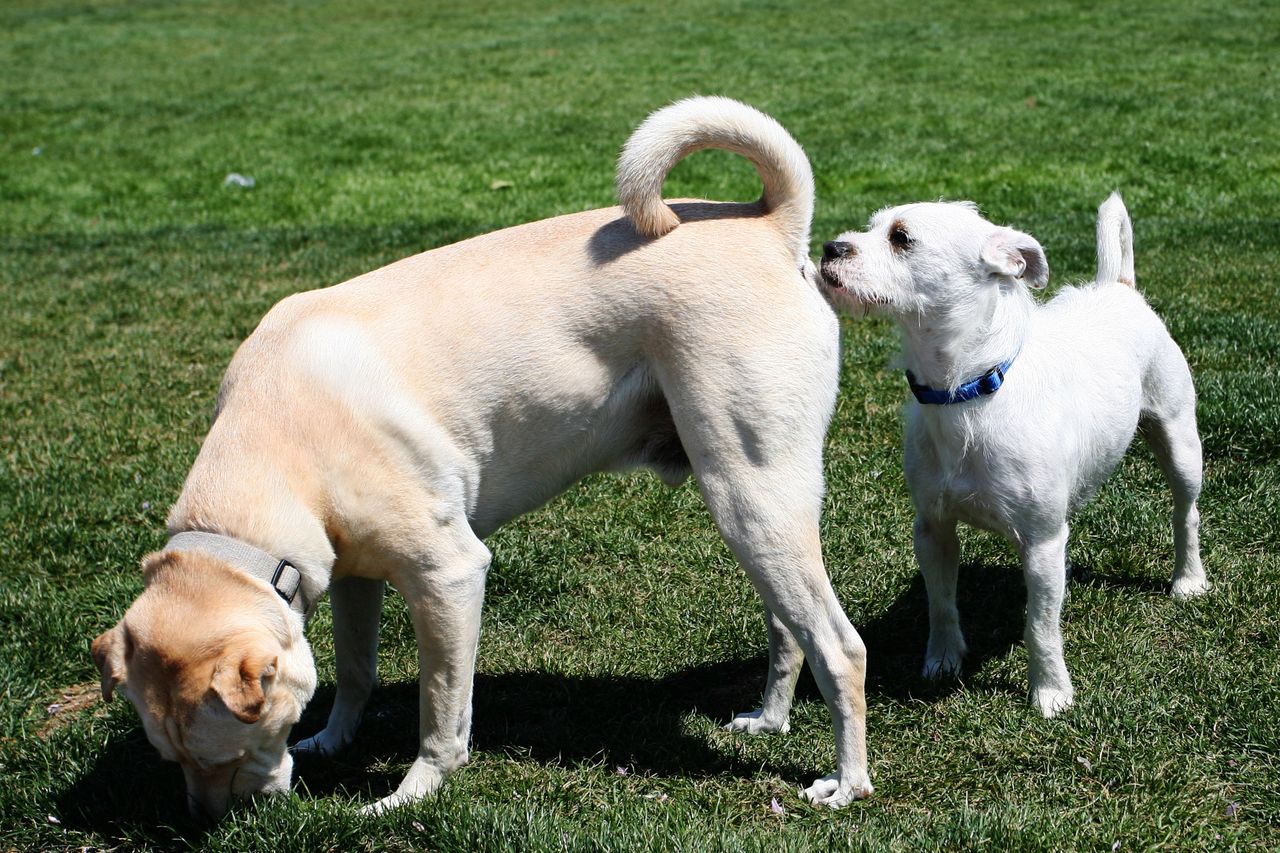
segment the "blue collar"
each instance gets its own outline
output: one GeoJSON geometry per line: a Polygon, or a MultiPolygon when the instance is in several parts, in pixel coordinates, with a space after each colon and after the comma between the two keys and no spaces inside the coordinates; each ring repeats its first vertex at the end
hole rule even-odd
{"type": "Polygon", "coordinates": [[[1006,374],[1014,360],[1012,356],[1011,358],[992,368],[980,376],[967,382],[950,392],[929,387],[917,383],[914,375],[910,370],[906,370],[906,377],[912,392],[920,404],[944,405],[963,402],[982,396],[994,394],[1002,385],[1006,374]]]}

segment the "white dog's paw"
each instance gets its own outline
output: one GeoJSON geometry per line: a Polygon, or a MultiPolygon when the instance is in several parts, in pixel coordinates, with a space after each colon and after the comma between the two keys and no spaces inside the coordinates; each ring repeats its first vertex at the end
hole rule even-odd
{"type": "Polygon", "coordinates": [[[776,733],[786,734],[790,731],[789,721],[783,718],[780,722],[764,718],[762,709],[751,712],[738,714],[727,724],[723,728],[728,731],[735,732],[745,732],[752,735],[776,733]]]}
{"type": "Polygon", "coordinates": [[[960,676],[963,658],[963,653],[948,652],[938,655],[929,655],[926,659],[922,672],[923,679],[931,680],[938,680],[944,677],[952,678],[960,676]]]}
{"type": "Polygon", "coordinates": [[[327,728],[311,737],[300,741],[291,747],[290,751],[296,755],[306,755],[329,758],[343,750],[353,740],[352,736],[334,732],[327,728]]]}
{"type": "Polygon", "coordinates": [[[1172,584],[1171,595],[1176,600],[1186,600],[1200,596],[1209,590],[1210,585],[1205,577],[1186,577],[1177,579],[1172,584]]]}
{"type": "Polygon", "coordinates": [[[931,632],[926,652],[926,658],[922,673],[924,679],[935,680],[944,677],[956,677],[960,675],[964,658],[967,653],[967,646],[961,633],[957,629],[952,631],[941,630],[936,633],[931,632]]]}
{"type": "Polygon", "coordinates": [[[843,807],[854,801],[868,797],[873,793],[873,786],[865,776],[859,781],[846,783],[841,781],[839,772],[817,779],[810,787],[802,790],[799,796],[816,806],[824,806],[835,809],[843,807]]]}
{"type": "Polygon", "coordinates": [[[1032,690],[1030,700],[1032,705],[1039,709],[1045,718],[1052,718],[1057,714],[1070,708],[1073,702],[1073,691],[1069,688],[1065,690],[1059,688],[1041,687],[1032,690]]]}

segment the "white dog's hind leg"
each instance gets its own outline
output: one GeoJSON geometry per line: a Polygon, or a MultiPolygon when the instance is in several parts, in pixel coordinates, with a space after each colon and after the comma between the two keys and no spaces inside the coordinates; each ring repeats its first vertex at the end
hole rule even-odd
{"type": "Polygon", "coordinates": [[[1209,586],[1199,553],[1199,513],[1196,504],[1202,484],[1202,448],[1196,427],[1193,404],[1176,417],[1162,419],[1151,417],[1143,423],[1142,433],[1160,464],[1173,496],[1173,524],[1175,547],[1175,569],[1173,574],[1171,594],[1176,598],[1196,597],[1208,590],[1209,586]]]}
{"type": "Polygon", "coordinates": [[[292,749],[298,753],[315,753],[326,756],[333,755],[350,744],[358,727],[365,707],[377,680],[376,670],[379,626],[385,586],[384,581],[355,577],[346,577],[332,583],[329,592],[332,607],[337,687],[334,702],[325,728],[317,734],[298,743],[292,749]]]}
{"type": "Polygon", "coordinates": [[[420,679],[419,715],[420,735],[418,755],[395,792],[362,811],[374,815],[432,794],[439,788],[447,774],[469,760],[473,681],[484,588],[490,560],[489,551],[474,535],[464,517],[442,521],[424,537],[432,543],[416,570],[411,568],[397,584],[410,610],[419,651],[420,679]]]}
{"type": "Polygon", "coordinates": [[[1027,590],[1027,610],[1025,640],[1029,658],[1030,701],[1047,717],[1069,708],[1073,700],[1073,689],[1065,663],[1060,620],[1065,588],[1065,548],[1069,529],[1064,523],[1059,530],[1046,537],[1029,539],[1023,548],[1022,560],[1027,590]]]}
{"type": "Polygon", "coordinates": [[[796,683],[804,661],[803,650],[782,621],[766,607],[766,620],[769,642],[769,671],[761,707],[755,711],[736,715],[725,727],[728,731],[743,731],[753,735],[778,732],[785,733],[789,731],[788,719],[796,683]]]}
{"type": "Polygon", "coordinates": [[[958,675],[967,649],[959,623],[959,616],[956,604],[956,590],[959,555],[959,546],[955,519],[932,520],[918,514],[912,531],[916,556],[925,583],[928,599],[930,627],[923,676],[930,679],[958,675]]]}

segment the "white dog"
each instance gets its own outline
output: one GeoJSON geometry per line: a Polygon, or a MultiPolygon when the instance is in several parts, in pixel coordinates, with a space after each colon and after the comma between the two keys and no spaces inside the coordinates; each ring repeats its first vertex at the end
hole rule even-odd
{"type": "Polygon", "coordinates": [[[1049,272],[1041,245],[1029,235],[990,224],[968,203],[913,204],[877,212],[865,233],[846,233],[825,246],[821,272],[837,305],[884,311],[901,327],[908,380],[916,398],[907,404],[904,468],[916,509],[913,543],[929,596],[930,630],[924,675],[958,674],[966,648],[954,599],[958,561],[957,520],[1001,533],[1019,549],[1027,586],[1027,627],[1031,702],[1048,717],[1072,705],[1073,688],[1064,662],[1059,622],[1065,587],[1068,517],[1093,496],[1122,457],[1137,429],[1157,456],[1173,493],[1176,560],[1172,590],[1174,597],[1196,596],[1208,588],[1199,555],[1197,499],[1203,478],[1192,379],[1183,354],[1135,287],[1131,224],[1120,197],[1114,194],[1099,208],[1097,281],[1084,287],[1064,289],[1046,305],[1037,305],[1026,288],[1043,288],[1049,272]]]}
{"type": "MultiPolygon", "coordinates": [[[[771,643],[769,695],[787,694],[806,654],[834,718],[839,770],[806,789],[808,799],[835,807],[871,793],[865,755],[864,646],[836,600],[825,570],[819,540],[823,444],[838,385],[838,325],[806,258],[814,185],[804,152],[778,123],[745,105],[721,97],[680,102],[652,115],[629,140],[618,166],[621,206],[527,224],[424,253],[330,288],[291,296],[275,306],[233,358],[221,388],[216,418],[169,519],[170,545],[143,560],[146,588],[119,623],[93,643],[105,698],[117,687],[135,704],[150,739],[165,758],[182,762],[193,808],[218,817],[234,795],[288,789],[291,767],[285,738],[316,686],[314,668],[302,621],[328,589],[334,613],[337,692],[327,726],[296,748],[329,754],[351,742],[375,681],[377,635],[384,579],[403,593],[414,625],[421,667],[419,753],[396,791],[370,808],[376,812],[429,795],[468,757],[473,674],[489,551],[481,539],[590,472],[648,465],[673,486],[692,472],[721,532],[766,602],[771,643]],[[662,203],[662,180],[682,156],[712,146],[748,156],[761,175],[765,194],[756,204],[662,203]]],[[[731,726],[756,732],[783,728],[787,714],[774,699],[769,714],[742,715],[731,726]]]]}

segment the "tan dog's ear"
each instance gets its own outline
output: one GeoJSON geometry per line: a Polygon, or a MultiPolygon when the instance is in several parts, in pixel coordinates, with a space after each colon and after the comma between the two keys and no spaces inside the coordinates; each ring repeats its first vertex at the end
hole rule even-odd
{"type": "Polygon", "coordinates": [[[266,700],[265,685],[276,673],[278,657],[273,651],[260,648],[255,650],[229,650],[214,668],[211,687],[225,705],[238,720],[245,723],[254,723],[261,717],[266,700]]]}
{"type": "Polygon", "coordinates": [[[1049,269],[1043,248],[1033,237],[1022,232],[1002,227],[995,230],[988,238],[982,248],[980,257],[989,270],[994,273],[1023,280],[1030,288],[1041,289],[1048,283],[1049,269]]]}
{"type": "Polygon", "coordinates": [[[91,647],[93,657],[101,676],[101,690],[104,701],[111,701],[115,687],[124,681],[126,670],[125,662],[127,642],[127,637],[122,622],[103,633],[94,640],[91,647]]]}

